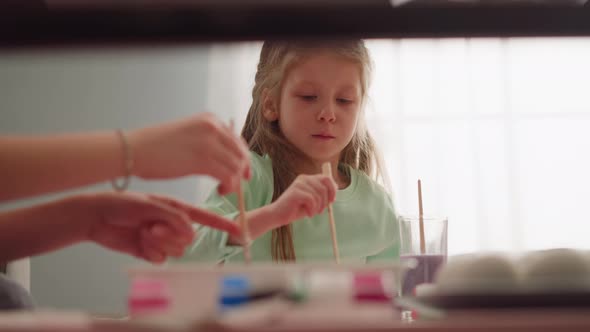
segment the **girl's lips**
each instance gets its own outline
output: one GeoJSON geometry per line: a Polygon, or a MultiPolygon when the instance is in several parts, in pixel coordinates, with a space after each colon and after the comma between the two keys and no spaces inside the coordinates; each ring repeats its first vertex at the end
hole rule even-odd
{"type": "Polygon", "coordinates": [[[335,137],[330,135],[324,134],[315,134],[317,135],[313,135],[311,136],[318,139],[327,140],[334,139],[335,137]]]}

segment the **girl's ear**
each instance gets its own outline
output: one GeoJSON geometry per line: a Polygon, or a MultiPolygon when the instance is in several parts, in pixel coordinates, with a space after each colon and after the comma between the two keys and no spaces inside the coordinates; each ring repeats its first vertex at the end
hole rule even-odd
{"type": "Polygon", "coordinates": [[[278,112],[276,104],[268,88],[265,88],[262,93],[262,110],[264,118],[268,121],[271,122],[278,120],[279,116],[279,112],[278,112]]]}

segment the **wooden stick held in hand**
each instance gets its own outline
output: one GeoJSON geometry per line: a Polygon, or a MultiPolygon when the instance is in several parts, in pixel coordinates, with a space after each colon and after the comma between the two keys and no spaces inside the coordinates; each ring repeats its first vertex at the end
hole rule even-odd
{"type": "Polygon", "coordinates": [[[242,229],[243,235],[243,251],[244,259],[246,264],[251,264],[250,242],[251,242],[249,231],[247,217],[246,219],[245,202],[243,192],[241,184],[239,185],[238,196],[239,218],[239,222],[242,229]]]}
{"type": "MultiPolygon", "coordinates": [[[[338,264],[340,263],[339,252],[337,240],[335,221],[334,219],[332,206],[331,202],[328,206],[328,210],[330,226],[333,250],[335,262],[338,264]]],[[[331,166],[329,162],[327,162],[322,165],[322,170],[323,174],[332,177],[331,166]]]]}
{"type": "MultiPolygon", "coordinates": [[[[242,237],[243,245],[243,251],[244,259],[246,264],[250,264],[251,262],[250,243],[251,241],[249,232],[248,223],[246,216],[245,202],[242,185],[241,184],[241,178],[239,181],[237,196],[238,196],[238,205],[239,213],[238,220],[243,233],[243,239],[242,237]]],[[[230,121],[230,128],[233,133],[234,130],[234,122],[232,118],[230,121]]]]}
{"type": "Polygon", "coordinates": [[[418,192],[419,214],[419,219],[420,241],[420,250],[421,254],[425,254],[425,239],[423,211],[422,194],[421,184],[421,180],[418,180],[418,192]]]}

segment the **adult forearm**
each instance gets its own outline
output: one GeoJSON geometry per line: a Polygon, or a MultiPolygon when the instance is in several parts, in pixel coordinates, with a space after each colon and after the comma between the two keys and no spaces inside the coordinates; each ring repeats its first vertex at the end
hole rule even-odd
{"type": "Polygon", "coordinates": [[[0,197],[0,201],[22,198],[28,196],[48,193],[91,184],[103,181],[124,175],[125,171],[123,151],[120,139],[115,132],[100,132],[89,134],[80,134],[28,137],[0,137],[0,197]]]}
{"type": "Polygon", "coordinates": [[[43,253],[58,249],[86,239],[91,216],[84,215],[84,209],[80,208],[80,200],[84,200],[84,196],[77,196],[39,205],[0,213],[0,261],[8,261],[20,258],[43,253]]]}

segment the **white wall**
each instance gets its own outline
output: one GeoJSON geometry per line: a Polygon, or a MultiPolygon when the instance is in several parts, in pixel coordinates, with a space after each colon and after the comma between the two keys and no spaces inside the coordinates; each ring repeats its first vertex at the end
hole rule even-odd
{"type": "MultiPolygon", "coordinates": [[[[206,48],[194,48],[155,50],[150,49],[115,51],[106,49],[98,49],[40,52],[0,52],[0,134],[20,133],[33,134],[116,128],[133,128],[189,115],[204,110],[206,105],[207,63],[208,54],[206,48]]],[[[124,312],[127,283],[124,271],[126,266],[137,263],[134,259],[110,252],[91,244],[84,244],[34,258],[31,262],[31,289],[38,305],[45,307],[73,308],[108,314],[124,312]]],[[[172,181],[147,183],[134,179],[130,189],[140,191],[153,191],[171,195],[194,203],[197,193],[197,180],[192,178],[172,181]]],[[[1,205],[0,209],[6,209],[56,197],[52,196],[1,205]]],[[[103,184],[88,189],[110,190],[110,186],[103,184]]]]}

